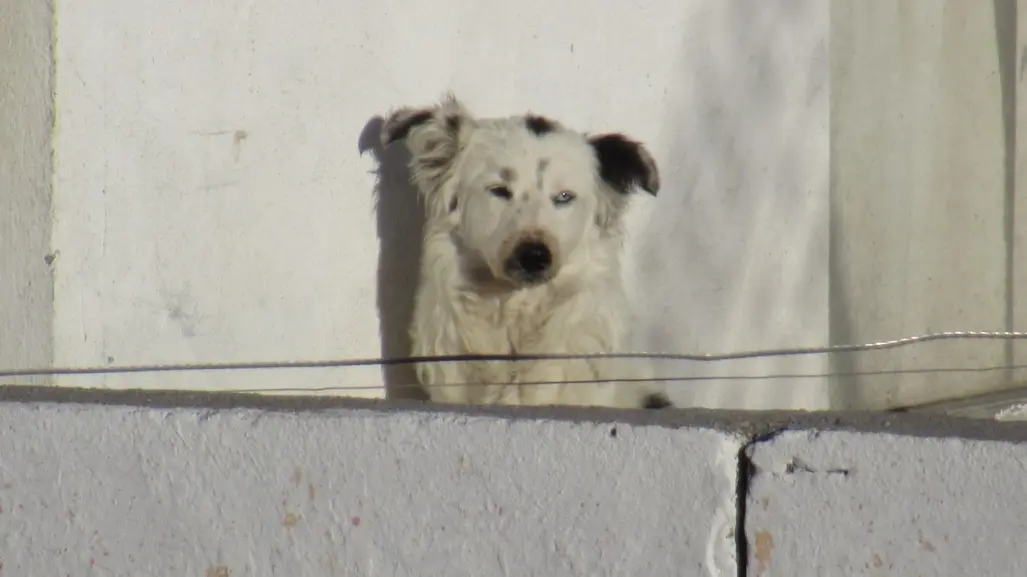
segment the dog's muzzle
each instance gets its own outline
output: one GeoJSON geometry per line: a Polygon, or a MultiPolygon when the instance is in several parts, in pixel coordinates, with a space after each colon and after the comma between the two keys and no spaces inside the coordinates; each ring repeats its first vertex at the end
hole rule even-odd
{"type": "Polygon", "coordinates": [[[523,242],[516,246],[511,255],[504,263],[505,273],[512,278],[528,284],[535,284],[545,282],[551,278],[553,269],[553,255],[549,247],[545,243],[534,240],[523,242]]]}

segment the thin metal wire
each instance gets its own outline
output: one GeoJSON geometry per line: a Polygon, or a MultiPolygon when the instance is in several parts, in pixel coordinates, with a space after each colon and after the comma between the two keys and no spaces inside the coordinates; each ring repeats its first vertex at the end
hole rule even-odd
{"type": "MultiPolygon", "coordinates": [[[[80,375],[168,372],[335,368],[367,366],[393,366],[423,363],[440,363],[486,361],[574,360],[600,358],[622,358],[708,362],[773,357],[836,353],[877,351],[933,341],[948,340],[1010,340],[1027,339],[1027,332],[948,331],[913,336],[890,340],[859,344],[768,349],[716,354],[639,353],[555,354],[521,355],[458,355],[393,358],[375,358],[313,361],[282,361],[227,363],[203,363],[94,367],[64,367],[0,370],[0,378],[37,376],[80,375]]],[[[1012,367],[1001,367],[987,370],[1007,369],[1012,367]]],[[[694,377],[707,380],[712,377],[694,377]]],[[[738,377],[745,379],[761,377],[738,377]]]]}
{"type": "MultiPolygon", "coordinates": [[[[535,381],[511,383],[470,382],[435,384],[429,388],[464,387],[475,387],[502,384],[502,385],[523,386],[566,384],[637,383],[667,383],[713,381],[763,380],[829,378],[859,376],[879,376],[909,374],[950,373],[972,373],[1027,369],[1027,364],[1019,365],[1000,365],[977,367],[951,367],[834,372],[814,373],[784,373],[757,375],[726,375],[607,379],[595,379],[560,381],[535,381]]],[[[401,390],[422,388],[421,384],[397,384],[386,386],[381,385],[339,385],[313,388],[297,387],[285,388],[229,389],[233,392],[261,392],[265,393],[288,392],[310,393],[315,392],[348,391],[401,390]]]]}

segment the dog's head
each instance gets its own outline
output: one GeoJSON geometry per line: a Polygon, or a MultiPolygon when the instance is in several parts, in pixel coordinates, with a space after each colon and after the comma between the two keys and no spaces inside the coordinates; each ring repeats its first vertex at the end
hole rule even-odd
{"type": "Polygon", "coordinates": [[[637,186],[654,195],[659,191],[659,175],[655,161],[643,145],[621,134],[582,135],[554,121],[534,114],[504,118],[475,118],[453,96],[446,96],[439,105],[420,109],[406,108],[393,112],[384,124],[382,138],[385,145],[404,139],[411,153],[412,180],[426,200],[429,222],[447,226],[465,253],[485,264],[493,276],[520,285],[539,284],[556,276],[572,254],[593,240],[617,233],[628,196],[637,186]]]}

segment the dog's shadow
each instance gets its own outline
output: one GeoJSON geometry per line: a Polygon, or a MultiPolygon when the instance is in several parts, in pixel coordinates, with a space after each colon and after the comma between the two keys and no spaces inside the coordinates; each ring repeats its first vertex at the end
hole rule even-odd
{"type": "MultiPolygon", "coordinates": [[[[379,247],[376,302],[379,314],[382,357],[386,359],[404,358],[411,356],[411,342],[409,331],[413,315],[415,296],[418,285],[425,218],[424,210],[415,187],[411,184],[409,168],[410,155],[405,146],[397,144],[385,148],[380,137],[384,119],[380,116],[375,116],[367,122],[360,134],[358,145],[360,154],[370,152],[377,162],[376,183],[373,192],[379,247]]],[[[387,398],[426,399],[426,394],[418,384],[413,365],[406,364],[392,365],[387,364],[382,368],[387,398]]]]}

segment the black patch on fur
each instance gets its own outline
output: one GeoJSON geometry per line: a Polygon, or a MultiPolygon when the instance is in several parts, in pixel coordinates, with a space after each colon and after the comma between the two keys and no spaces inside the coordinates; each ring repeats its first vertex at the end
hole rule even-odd
{"type": "Polygon", "coordinates": [[[616,427],[612,427],[610,431],[610,437],[615,438],[617,437],[617,434],[618,432],[616,427]]]}
{"type": "Polygon", "coordinates": [[[425,167],[432,170],[438,170],[446,167],[450,163],[450,159],[446,157],[431,157],[424,159],[419,159],[418,162],[425,167]]]}
{"type": "Polygon", "coordinates": [[[458,201],[457,197],[454,196],[451,200],[448,208],[450,213],[454,212],[457,210],[458,206],[458,201]]]}
{"type": "Polygon", "coordinates": [[[525,115],[525,123],[529,131],[530,131],[537,136],[541,136],[555,131],[558,125],[553,121],[545,117],[531,114],[525,115]]]}
{"type": "Polygon", "coordinates": [[[644,159],[644,155],[641,144],[620,134],[607,134],[589,139],[598,160],[601,178],[619,192],[624,193],[630,192],[633,186],[638,186],[654,195],[657,193],[651,187],[651,168],[644,159]]]}
{"type": "Polygon", "coordinates": [[[457,115],[451,115],[446,117],[446,126],[448,131],[453,135],[457,135],[459,131],[461,123],[461,118],[457,115]]]}
{"type": "Polygon", "coordinates": [[[643,408],[648,409],[662,409],[671,407],[672,404],[667,396],[662,393],[655,393],[647,396],[643,402],[643,408]]]}
{"type": "Polygon", "coordinates": [[[391,129],[386,136],[384,144],[388,145],[396,141],[405,139],[413,128],[431,120],[434,114],[433,110],[422,110],[411,114],[401,123],[391,129]]]}

